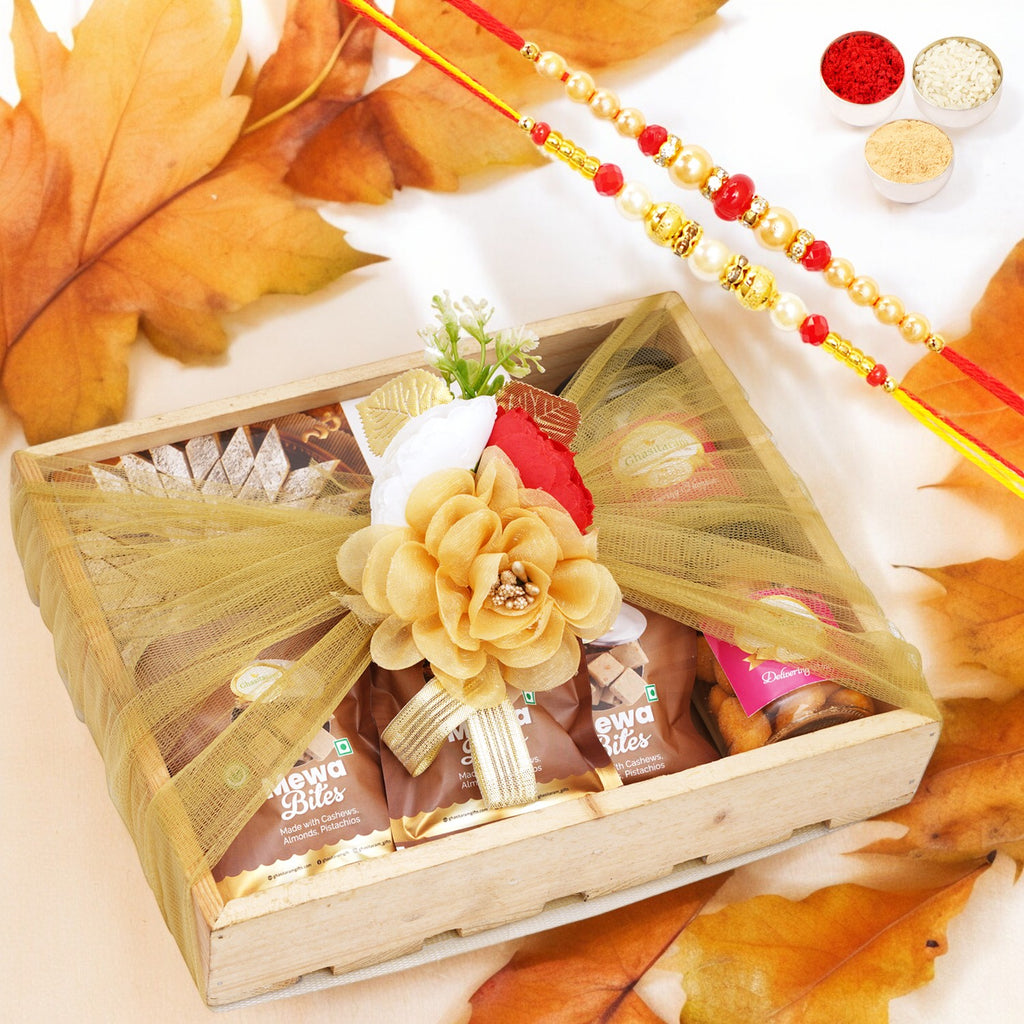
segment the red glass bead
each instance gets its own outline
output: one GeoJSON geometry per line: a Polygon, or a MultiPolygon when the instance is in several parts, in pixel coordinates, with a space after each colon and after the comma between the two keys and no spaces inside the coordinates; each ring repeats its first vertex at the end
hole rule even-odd
{"type": "Polygon", "coordinates": [[[713,204],[715,212],[721,219],[729,221],[737,220],[748,208],[755,193],[754,181],[749,176],[742,174],[730,175],[714,195],[713,204]]]}
{"type": "Polygon", "coordinates": [[[881,364],[877,364],[866,374],[866,381],[870,386],[875,387],[884,384],[888,376],[887,370],[885,366],[881,364]]]}
{"type": "Polygon", "coordinates": [[[815,240],[808,247],[800,263],[809,271],[821,271],[825,269],[831,260],[831,251],[829,245],[822,240],[815,240]]]}
{"type": "Polygon", "coordinates": [[[803,341],[808,344],[817,346],[823,343],[829,332],[829,326],[825,317],[820,314],[811,314],[805,318],[799,327],[799,332],[803,341]]]}
{"type": "Polygon", "coordinates": [[[668,129],[658,125],[649,125],[643,130],[638,138],[638,146],[644,155],[653,157],[657,154],[668,137],[668,129]]]}
{"type": "Polygon", "coordinates": [[[606,163],[599,166],[593,178],[593,183],[597,192],[604,196],[615,196],[621,191],[624,184],[624,178],[621,170],[616,164],[606,163]]]}
{"type": "Polygon", "coordinates": [[[544,122],[536,122],[530,132],[531,139],[536,145],[541,146],[545,143],[551,131],[550,125],[544,122]]]}

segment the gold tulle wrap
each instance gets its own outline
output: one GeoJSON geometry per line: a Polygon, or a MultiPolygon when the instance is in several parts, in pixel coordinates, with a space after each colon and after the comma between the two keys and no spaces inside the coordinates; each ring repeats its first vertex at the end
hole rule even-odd
{"type": "MultiPolygon", "coordinates": [[[[369,663],[372,626],[348,609],[335,558],[344,541],[368,524],[368,478],[332,475],[313,504],[279,504],[179,489],[153,496],[114,486],[124,470],[22,454],[12,496],[13,527],[29,584],[54,635],[58,664],[78,712],[87,723],[106,764],[110,792],[137,845],[141,861],[167,922],[198,982],[202,964],[194,924],[193,890],[202,893],[211,868],[369,663]],[[275,643],[305,632],[319,639],[286,672],[273,700],[254,700],[219,733],[195,740],[202,711],[242,665],[275,643]],[[97,487],[94,470],[109,484],[97,487]]],[[[784,473],[729,372],[699,343],[697,356],[672,315],[657,306],[630,315],[588,359],[564,392],[583,412],[576,443],[578,468],[594,496],[598,554],[628,600],[728,639],[741,632],[807,655],[807,666],[884,702],[937,716],[914,650],[891,629],[871,595],[836,550],[799,486],[784,473]],[[805,592],[825,601],[836,619],[834,627],[787,614],[754,598],[772,586],[805,592]]]]}

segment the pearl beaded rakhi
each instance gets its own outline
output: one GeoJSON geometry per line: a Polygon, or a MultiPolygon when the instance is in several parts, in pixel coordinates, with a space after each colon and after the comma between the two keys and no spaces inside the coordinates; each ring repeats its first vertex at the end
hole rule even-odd
{"type": "MultiPolygon", "coordinates": [[[[365,0],[339,0],[518,125],[543,153],[567,165],[592,182],[599,195],[614,199],[619,212],[628,220],[642,222],[648,237],[684,260],[697,279],[717,283],[749,310],[767,312],[774,326],[785,332],[796,332],[805,343],[824,350],[892,398],[940,438],[1018,496],[1024,497],[1024,472],[999,453],[901,385],[883,365],[832,330],[823,314],[811,313],[799,295],[777,289],[772,271],[731,250],[725,243],[711,237],[673,201],[655,201],[643,183],[627,181],[619,165],[602,161],[550,126],[521,113],[365,0]]],[[[721,220],[736,221],[750,229],[761,246],[821,275],[827,284],[844,291],[855,305],[870,308],[879,322],[895,327],[904,341],[923,343],[929,352],[940,355],[1022,417],[1024,402],[1012,389],[948,345],[923,314],[908,311],[900,297],[882,293],[873,277],[857,274],[849,260],[833,256],[829,244],[800,226],[794,214],[758,195],[751,177],[727,172],[702,147],[686,143],[660,125],[648,123],[640,110],[622,106],[614,93],[598,86],[587,72],[571,69],[564,57],[528,41],[471,0],[445,0],[531,61],[542,77],[562,85],[568,99],[587,106],[598,119],[612,123],[620,136],[634,139],[642,152],[666,170],[674,184],[703,195],[721,220]]]]}

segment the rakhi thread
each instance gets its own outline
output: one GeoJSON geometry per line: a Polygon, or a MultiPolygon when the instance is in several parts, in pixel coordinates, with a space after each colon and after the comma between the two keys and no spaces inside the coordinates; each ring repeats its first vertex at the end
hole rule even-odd
{"type": "Polygon", "coordinates": [[[587,72],[571,71],[562,56],[525,41],[517,44],[522,37],[471,0],[444,0],[533,62],[540,76],[563,83],[569,98],[586,104],[598,119],[613,121],[621,134],[635,138],[641,151],[667,170],[671,179],[683,188],[698,188],[712,202],[717,215],[726,220],[737,220],[753,230],[764,248],[784,250],[786,255],[809,271],[822,272],[827,284],[843,289],[855,304],[872,308],[880,323],[896,327],[905,341],[925,343],[930,352],[943,355],[957,369],[1023,417],[1024,399],[1000,380],[961,353],[953,351],[941,335],[933,333],[925,315],[907,310],[898,296],[881,293],[872,277],[856,274],[849,260],[832,256],[830,245],[799,226],[795,217],[786,209],[772,206],[755,192],[753,180],[745,174],[728,175],[699,145],[684,146],[679,138],[660,125],[648,125],[638,109],[621,107],[614,92],[596,86],[587,72]],[[718,188],[704,189],[709,178],[718,182],[718,188]]]}
{"type": "MultiPolygon", "coordinates": [[[[1024,497],[1024,472],[953,421],[925,406],[917,397],[901,388],[883,365],[832,331],[823,315],[809,313],[799,296],[777,291],[773,274],[715,240],[704,237],[703,226],[688,218],[676,203],[655,203],[643,185],[626,182],[618,165],[605,163],[547,125],[519,112],[410,32],[400,27],[391,17],[362,0],[338,0],[373,23],[510,120],[514,120],[545,153],[565,163],[591,181],[600,195],[613,198],[626,219],[642,220],[649,238],[686,260],[697,278],[717,282],[749,310],[769,312],[774,324],[785,331],[798,330],[804,343],[824,348],[863,377],[871,387],[880,387],[933,433],[1018,496],[1024,497]]],[[[815,265],[824,258],[827,244],[813,251],[814,236],[798,228],[786,251],[790,259],[800,263],[811,251],[811,269],[824,269],[832,263],[831,254],[821,268],[815,265]]],[[[571,74],[563,66],[556,77],[564,75],[570,98],[586,103],[595,91],[591,77],[582,71],[571,74]]],[[[704,197],[713,200],[732,176],[715,166],[699,188],[704,197]]],[[[683,143],[659,127],[660,146],[653,150],[656,162],[666,165],[673,160],[662,149],[667,142],[673,151],[683,143]]],[[[947,347],[943,338],[932,334],[926,320],[921,317],[913,321],[915,333],[925,328],[929,350],[940,353],[947,347]]],[[[765,219],[769,208],[765,199],[756,204],[751,181],[751,197],[745,212],[765,219]]],[[[872,279],[855,278],[860,287],[850,294],[855,302],[877,288],[872,279]]],[[[720,209],[728,196],[733,208],[742,205],[734,184],[718,202],[720,209]]],[[[532,60],[541,57],[538,47],[528,42],[523,44],[524,55],[532,60]]],[[[471,15],[463,0],[446,0],[471,15]]],[[[564,60],[556,54],[550,78],[564,60]]],[[[649,136],[647,148],[653,148],[654,139],[649,136]]],[[[744,211],[738,209],[736,219],[743,219],[744,211]]],[[[642,138],[646,125],[635,137],[642,138]]],[[[839,261],[845,271],[847,261],[839,261]]],[[[742,195],[748,187],[742,182],[742,195]]]]}
{"type": "MultiPolygon", "coordinates": [[[[521,117],[514,109],[481,84],[380,11],[364,0],[339,0],[357,13],[374,22],[377,27],[454,80],[503,115],[514,121],[518,121],[521,117]]],[[[505,38],[499,34],[498,38],[505,38]]]]}

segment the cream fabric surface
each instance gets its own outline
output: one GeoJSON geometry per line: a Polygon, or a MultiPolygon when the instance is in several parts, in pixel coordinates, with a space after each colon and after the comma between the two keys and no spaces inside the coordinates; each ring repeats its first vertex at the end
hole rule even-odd
{"type": "MultiPolygon", "coordinates": [[[[955,458],[906,415],[832,360],[771,328],[766,316],[746,312],[717,287],[703,284],[561,166],[482,177],[451,197],[407,191],[386,207],[328,209],[355,246],[390,257],[309,299],[271,298],[227,319],[236,344],[222,366],[186,370],[140,345],[133,357],[130,417],[158,413],[417,348],[416,329],[429,320],[429,296],[442,289],[492,300],[501,324],[536,320],[667,290],[679,290],[808,489],[850,561],[907,638],[921,650],[929,683],[938,696],[992,694],[994,682],[981,671],[951,662],[942,618],[926,604],[938,590],[910,568],[1012,554],[1024,541],[1024,522],[981,512],[925,486],[942,478],[955,458]]],[[[802,222],[953,338],[967,329],[971,307],[1022,232],[1024,206],[1012,172],[1023,157],[1022,96],[1014,72],[1024,61],[1024,24],[1013,7],[996,0],[907,0],[902,4],[865,0],[856,9],[806,0],[730,0],[718,16],[651,60],[599,77],[629,103],[707,149],[726,167],[751,173],[763,195],[795,211],[802,222]],[[908,57],[941,35],[962,32],[992,44],[1007,69],[1006,95],[992,119],[952,135],[957,152],[953,178],[941,194],[919,206],[897,207],[874,193],[860,159],[867,132],[834,122],[818,96],[817,59],[831,38],[858,27],[883,31],[908,57]]],[[[73,1014],[80,1022],[208,1019],[140,872],[133,848],[106,794],[98,752],[74,714],[54,666],[50,637],[27,596],[9,533],[2,531],[5,736],[0,773],[0,805],[8,834],[1,859],[5,1014],[14,1021],[42,1022],[73,1014]]],[[[1019,970],[1024,900],[1005,863],[996,863],[950,930],[950,952],[937,962],[935,982],[891,1006],[893,1024],[979,1020],[1008,1024],[1024,996],[1019,970]]],[[[237,1011],[234,1019],[248,1022],[391,1021],[448,1024],[467,1018],[467,996],[510,955],[507,944],[402,974],[237,1011]]],[[[867,824],[746,868],[728,885],[731,896],[771,889],[798,898],[822,884],[851,878],[851,859],[839,856],[880,831],[867,824]]],[[[919,354],[810,275],[772,262],[784,287],[797,291],[842,332],[900,376],[919,354]]],[[[563,101],[536,110],[664,197],[679,197],[665,177],[615,136],[563,101]]],[[[247,34],[259,55],[267,52],[284,0],[246,0],[247,34]]],[[[683,194],[682,203],[714,234],[756,259],[759,254],[742,228],[717,223],[702,200],[683,194]]],[[[677,1017],[681,996],[671,978],[651,973],[641,990],[666,1021],[677,1017]]],[[[39,0],[46,24],[65,28],[88,4],[39,0]]],[[[0,435],[3,459],[25,442],[6,410],[0,435]]],[[[0,91],[13,100],[9,51],[0,52],[0,91]]],[[[861,878],[879,885],[899,881],[873,864],[861,878]]],[[[895,116],[918,114],[908,93],[895,116]]],[[[382,77],[403,66],[399,55],[379,68],[382,77]]]]}

